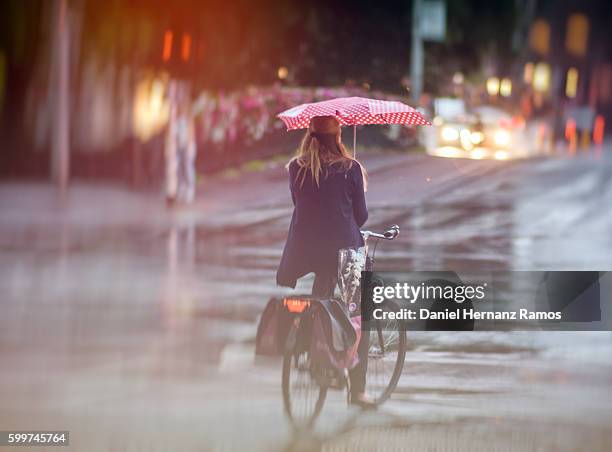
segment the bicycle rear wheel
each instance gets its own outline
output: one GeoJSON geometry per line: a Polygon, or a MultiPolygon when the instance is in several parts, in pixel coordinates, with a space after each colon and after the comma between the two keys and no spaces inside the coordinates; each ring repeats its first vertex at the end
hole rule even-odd
{"type": "Polygon", "coordinates": [[[327,392],[327,387],[320,385],[313,377],[311,371],[311,363],[308,351],[297,352],[290,351],[285,353],[283,360],[282,381],[282,387],[284,407],[286,415],[296,424],[303,425],[310,425],[318,417],[324,404],[327,392]]]}
{"type": "Polygon", "coordinates": [[[387,400],[395,389],[399,380],[404,366],[407,343],[406,333],[403,329],[401,324],[396,320],[374,320],[369,336],[368,363],[366,375],[366,393],[373,398],[376,404],[381,404],[387,400]]]}

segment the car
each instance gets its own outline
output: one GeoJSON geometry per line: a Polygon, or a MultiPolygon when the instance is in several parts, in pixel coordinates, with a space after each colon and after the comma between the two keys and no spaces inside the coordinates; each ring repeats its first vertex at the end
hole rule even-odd
{"type": "Polygon", "coordinates": [[[513,117],[502,109],[496,106],[488,105],[479,106],[468,110],[463,99],[447,98],[437,98],[434,102],[434,112],[433,127],[423,129],[423,143],[427,152],[433,156],[453,158],[490,159],[504,160],[527,157],[529,155],[524,132],[524,122],[519,118],[513,117]]]}

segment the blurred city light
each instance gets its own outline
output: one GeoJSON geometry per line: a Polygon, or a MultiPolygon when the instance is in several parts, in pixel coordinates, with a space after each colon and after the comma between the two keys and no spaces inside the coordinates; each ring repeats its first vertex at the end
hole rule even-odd
{"type": "Polygon", "coordinates": [[[569,16],[567,24],[567,29],[566,33],[565,46],[569,54],[580,57],[585,55],[587,48],[589,29],[589,20],[584,14],[576,13],[569,16]]]}
{"type": "Polygon", "coordinates": [[[277,75],[280,80],[284,80],[287,79],[288,75],[288,68],[284,66],[282,66],[278,68],[277,75]]]}
{"type": "Polygon", "coordinates": [[[135,134],[140,140],[145,141],[149,139],[163,128],[168,121],[169,113],[169,106],[166,94],[167,88],[167,83],[161,78],[147,78],[138,83],[134,100],[133,119],[133,125],[135,134]]]}
{"type": "Polygon", "coordinates": [[[509,156],[507,151],[501,150],[497,150],[494,154],[494,158],[498,160],[504,160],[508,159],[509,156]]]}
{"type": "Polygon", "coordinates": [[[460,139],[462,147],[467,150],[471,150],[473,147],[470,130],[466,129],[462,129],[460,132],[460,139]]]}
{"type": "Polygon", "coordinates": [[[509,97],[511,95],[512,89],[512,83],[510,79],[508,78],[503,78],[500,84],[499,93],[500,91],[501,96],[505,97],[509,97]]]}
{"type": "Polygon", "coordinates": [[[605,121],[603,116],[598,115],[595,120],[593,131],[593,141],[596,145],[600,145],[603,143],[604,135],[605,121]]]}
{"type": "Polygon", "coordinates": [[[496,96],[499,92],[500,86],[500,82],[499,78],[495,77],[491,77],[487,79],[486,83],[486,87],[487,93],[491,96],[496,96]]]}
{"type": "Polygon", "coordinates": [[[550,64],[543,62],[539,62],[535,67],[533,81],[533,87],[536,91],[544,93],[548,91],[550,84],[550,64]]]}
{"type": "Polygon", "coordinates": [[[531,28],[529,38],[529,42],[532,49],[536,52],[542,55],[547,55],[549,51],[550,45],[550,26],[547,21],[542,19],[538,19],[533,22],[531,28]]]}
{"type": "Polygon", "coordinates": [[[510,133],[506,130],[502,130],[495,131],[494,140],[495,144],[502,147],[508,146],[510,144],[511,138],[510,133]]]}
{"type": "Polygon", "coordinates": [[[453,83],[457,85],[459,85],[463,83],[464,81],[464,75],[460,72],[456,72],[453,74],[452,81],[453,83]]]}
{"type": "Polygon", "coordinates": [[[439,157],[452,158],[456,158],[460,157],[461,153],[461,150],[455,147],[451,146],[443,146],[432,151],[432,155],[438,156],[439,157]]]}
{"type": "Polygon", "coordinates": [[[441,132],[441,136],[443,140],[448,141],[456,141],[459,137],[459,131],[455,128],[450,126],[446,126],[442,128],[441,132]]]}
{"type": "Polygon", "coordinates": [[[533,80],[534,68],[534,63],[532,62],[527,62],[524,67],[523,79],[525,83],[530,84],[531,84],[533,80]]]}
{"type": "Polygon", "coordinates": [[[167,62],[171,58],[172,50],[173,39],[173,35],[172,31],[168,30],[164,33],[163,45],[162,56],[163,61],[167,62]]]}
{"type": "Polygon", "coordinates": [[[486,156],[486,152],[483,149],[479,148],[472,150],[470,154],[470,158],[480,160],[478,159],[482,159],[486,156]]]}
{"type": "Polygon", "coordinates": [[[569,118],[566,123],[565,129],[565,133],[564,133],[566,140],[570,141],[574,140],[576,133],[576,122],[573,118],[569,118]]]}
{"type": "Polygon", "coordinates": [[[482,143],[484,140],[484,134],[481,132],[475,131],[477,132],[472,132],[471,137],[471,142],[476,145],[482,143]]]}
{"type": "Polygon", "coordinates": [[[568,70],[566,79],[566,83],[565,92],[567,97],[571,98],[575,98],[577,93],[578,83],[578,70],[572,67],[568,70]]]}
{"type": "Polygon", "coordinates": [[[181,52],[181,56],[182,60],[187,61],[190,59],[191,51],[191,44],[192,40],[190,35],[186,33],[187,34],[183,34],[182,39],[181,52]]]}

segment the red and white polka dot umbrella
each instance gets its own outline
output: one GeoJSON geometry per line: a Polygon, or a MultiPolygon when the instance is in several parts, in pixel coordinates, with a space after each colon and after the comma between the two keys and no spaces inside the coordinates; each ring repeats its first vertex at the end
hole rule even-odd
{"type": "Polygon", "coordinates": [[[397,101],[386,101],[357,97],[347,97],[312,103],[302,104],[282,112],[277,115],[284,123],[288,130],[308,128],[311,118],[319,116],[334,116],[341,125],[354,126],[353,133],[353,151],[356,155],[356,125],[382,124],[419,125],[431,125],[420,112],[409,106],[397,101]]]}
{"type": "Polygon", "coordinates": [[[345,97],[320,102],[303,104],[279,113],[277,117],[281,119],[289,130],[308,128],[311,118],[319,116],[334,116],[343,125],[391,124],[412,125],[431,125],[421,113],[409,106],[397,101],[386,101],[357,97],[345,97]]]}

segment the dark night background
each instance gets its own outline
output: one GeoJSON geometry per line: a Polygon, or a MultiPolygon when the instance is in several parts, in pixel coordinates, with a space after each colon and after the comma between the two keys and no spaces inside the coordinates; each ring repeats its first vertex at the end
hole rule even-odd
{"type": "MultiPolygon", "coordinates": [[[[277,67],[288,67],[290,75],[283,83],[288,86],[360,86],[397,95],[406,95],[409,85],[411,38],[411,2],[393,0],[381,2],[361,1],[254,1],[240,0],[221,2],[182,0],[173,2],[156,0],[109,1],[73,0],[68,2],[73,28],[71,32],[71,105],[78,101],[78,94],[83,87],[85,66],[93,61],[100,72],[108,67],[129,68],[132,87],[146,71],[162,71],[171,77],[189,80],[194,91],[230,92],[251,86],[269,86],[277,82],[277,67]],[[192,53],[188,62],[182,61],[176,51],[168,62],[162,60],[163,37],[166,30],[172,30],[176,36],[187,34],[192,38],[192,53]]],[[[612,15],[612,3],[607,1],[447,0],[447,32],[443,42],[426,42],[425,47],[424,91],[436,95],[446,95],[454,73],[461,73],[473,86],[483,85],[488,72],[494,71],[497,76],[520,78],[523,65],[533,55],[528,42],[529,26],[535,18],[542,17],[551,24],[551,50],[544,59],[565,69],[570,63],[581,68],[581,79],[592,75],[592,65],[612,61],[612,51],[606,27],[612,15]],[[589,54],[576,61],[567,58],[563,50],[565,18],[574,11],[584,12],[590,19],[589,54]]],[[[13,160],[32,149],[32,102],[45,98],[48,91],[52,43],[53,3],[41,0],[4,0],[1,5],[0,24],[0,104],[2,159],[13,160]]],[[[599,107],[604,116],[612,113],[609,102],[599,107]]],[[[75,141],[73,148],[77,153],[80,147],[75,141]]]]}

